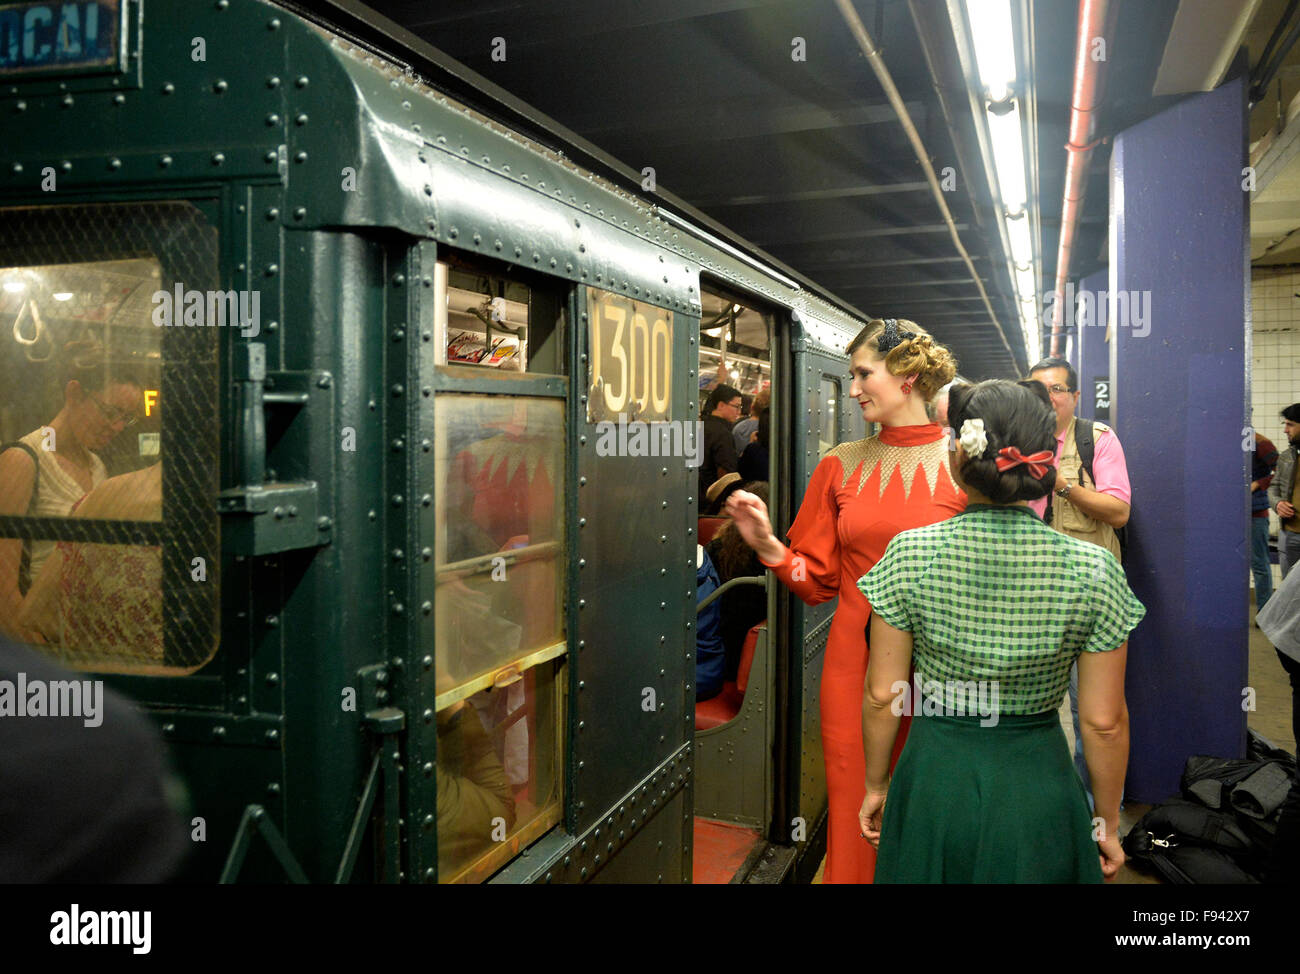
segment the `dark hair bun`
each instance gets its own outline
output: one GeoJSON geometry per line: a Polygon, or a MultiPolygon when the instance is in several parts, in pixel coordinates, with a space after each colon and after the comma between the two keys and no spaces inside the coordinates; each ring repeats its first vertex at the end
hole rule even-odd
{"type": "Polygon", "coordinates": [[[961,481],[999,505],[1048,496],[1055,485],[1056,471],[1052,466],[1041,479],[1033,477],[1028,466],[1023,464],[999,472],[996,463],[999,449],[1013,445],[1025,456],[1045,450],[1056,454],[1055,415],[1036,391],[1023,384],[1002,380],[990,380],[974,385],[953,386],[949,394],[949,421],[957,438],[965,420],[982,419],[988,443],[981,457],[967,457],[960,471],[961,481]]]}

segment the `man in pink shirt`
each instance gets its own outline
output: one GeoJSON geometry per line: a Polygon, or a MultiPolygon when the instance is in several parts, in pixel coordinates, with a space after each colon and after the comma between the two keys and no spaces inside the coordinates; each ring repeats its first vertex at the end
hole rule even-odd
{"type": "MultiPolygon", "coordinates": [[[[1056,418],[1056,456],[1057,476],[1055,494],[1029,504],[1043,518],[1050,499],[1052,511],[1044,517],[1053,528],[1063,533],[1107,548],[1118,560],[1122,552],[1114,529],[1123,527],[1129,519],[1131,491],[1124,454],[1117,436],[1108,426],[1098,422],[1083,420],[1091,429],[1094,446],[1091,478],[1084,468],[1077,444],[1080,423],[1074,415],[1080,396],[1075,370],[1063,358],[1047,358],[1032,367],[1029,376],[1046,386],[1056,418]]],[[[1091,799],[1089,777],[1082,750],[1078,704],[1078,666],[1071,669],[1070,698],[1075,738],[1075,765],[1091,799]]]]}
{"type": "MultiPolygon", "coordinates": [[[[1083,467],[1076,440],[1079,424],[1074,415],[1080,396],[1075,370],[1064,359],[1050,358],[1037,363],[1029,375],[1047,388],[1056,417],[1056,451],[1057,481],[1049,523],[1060,532],[1106,547],[1118,559],[1121,553],[1115,529],[1123,527],[1129,519],[1131,491],[1123,449],[1114,431],[1102,423],[1092,422],[1094,449],[1091,478],[1083,467]]],[[[1029,504],[1040,517],[1044,517],[1049,497],[1029,504]]]]}

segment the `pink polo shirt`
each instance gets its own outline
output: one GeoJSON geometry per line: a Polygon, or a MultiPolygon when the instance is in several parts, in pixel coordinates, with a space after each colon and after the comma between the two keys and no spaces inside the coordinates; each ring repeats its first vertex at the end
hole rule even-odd
{"type": "MultiPolygon", "coordinates": [[[[1094,433],[1095,447],[1093,465],[1097,491],[1116,497],[1126,503],[1131,503],[1131,490],[1124,453],[1117,436],[1113,431],[1105,432],[1095,428],[1094,433]]],[[[1041,519],[1045,513],[1047,501],[1045,497],[1028,503],[1041,519]]],[[[1064,432],[1057,436],[1057,443],[1054,465],[1058,465],[1062,454],[1065,436],[1064,432]]]]}

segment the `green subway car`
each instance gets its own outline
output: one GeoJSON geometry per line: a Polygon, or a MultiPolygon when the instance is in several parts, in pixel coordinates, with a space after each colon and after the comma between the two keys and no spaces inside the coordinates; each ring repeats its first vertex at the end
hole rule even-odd
{"type": "Polygon", "coordinates": [[[56,432],[86,464],[84,476],[42,472],[40,504],[0,511],[6,598],[0,623],[71,668],[106,680],[150,714],[167,745],[192,842],[183,877],[196,882],[574,882],[807,881],[823,855],[826,803],[818,709],[821,660],[834,603],[809,608],[766,579],[767,618],[746,639],[744,675],[704,719],[695,710],[696,559],[704,506],[692,460],[705,381],[715,376],[773,391],[770,481],[774,527],[789,525],[816,462],[833,444],[867,435],[857,410],[846,410],[846,347],[866,317],[494,91],[466,92],[468,74],[416,40],[340,16],[328,25],[264,0],[100,0],[72,3],[0,2],[0,441],[37,450],[56,432]]]}

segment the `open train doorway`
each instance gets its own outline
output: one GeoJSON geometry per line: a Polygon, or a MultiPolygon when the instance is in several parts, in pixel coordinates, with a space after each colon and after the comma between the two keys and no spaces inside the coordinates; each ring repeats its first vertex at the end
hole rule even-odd
{"type": "Polygon", "coordinates": [[[704,441],[699,472],[697,575],[700,605],[697,639],[696,765],[693,876],[696,883],[743,882],[768,871],[775,784],[773,765],[777,684],[774,646],[768,636],[773,581],[725,514],[726,499],[741,488],[770,501],[780,462],[772,441],[773,341],[779,313],[750,298],[706,283],[702,284],[698,359],[699,401],[704,441]]]}

